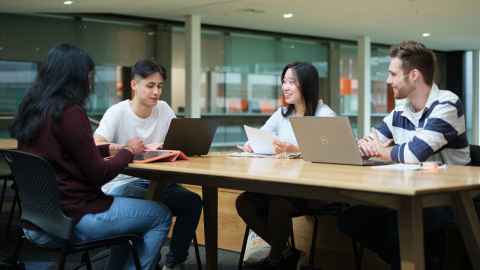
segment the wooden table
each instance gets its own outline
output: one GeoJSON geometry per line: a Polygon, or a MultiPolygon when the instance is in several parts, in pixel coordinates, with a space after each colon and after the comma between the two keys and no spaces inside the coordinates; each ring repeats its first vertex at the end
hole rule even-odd
{"type": "Polygon", "coordinates": [[[169,163],[130,164],[125,173],[152,180],[148,196],[154,198],[159,186],[168,181],[198,185],[202,186],[204,202],[204,213],[207,266],[209,270],[217,269],[217,204],[218,198],[217,191],[219,187],[282,195],[295,196],[305,198],[341,201],[389,207],[398,210],[401,260],[403,270],[425,270],[424,254],[422,208],[427,207],[445,205],[452,205],[457,213],[458,222],[470,256],[475,269],[480,270],[480,227],[472,199],[473,194],[480,189],[480,167],[449,166],[448,168],[435,171],[403,171],[381,170],[368,167],[309,163],[302,160],[288,160],[263,158],[239,158],[218,155],[214,156],[192,158],[188,161],[169,163]]]}
{"type": "Polygon", "coordinates": [[[16,149],[17,147],[17,141],[14,139],[0,139],[0,149],[9,150],[16,149]]]}

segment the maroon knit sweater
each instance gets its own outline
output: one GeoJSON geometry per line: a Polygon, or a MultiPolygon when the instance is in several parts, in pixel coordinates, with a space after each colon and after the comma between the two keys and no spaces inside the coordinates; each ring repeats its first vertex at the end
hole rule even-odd
{"type": "Polygon", "coordinates": [[[53,167],[56,173],[58,186],[60,191],[60,201],[64,213],[78,222],[85,214],[102,212],[108,209],[113,201],[112,197],[105,195],[101,190],[101,186],[116,176],[134,158],[130,151],[123,149],[111,159],[105,160],[102,155],[108,155],[108,146],[97,148],[92,137],[92,132],[88,118],[84,110],[79,105],[65,108],[63,115],[57,122],[50,118],[40,128],[39,136],[27,145],[20,141],[19,146],[20,150],[36,154],[47,159],[53,167]]]}

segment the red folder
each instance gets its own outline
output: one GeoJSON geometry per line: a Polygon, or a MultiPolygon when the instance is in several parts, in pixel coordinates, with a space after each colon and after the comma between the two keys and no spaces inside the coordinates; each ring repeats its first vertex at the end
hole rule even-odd
{"type": "Polygon", "coordinates": [[[178,160],[188,160],[188,158],[182,151],[176,150],[153,150],[149,151],[145,151],[144,153],[137,155],[134,156],[134,158],[133,162],[135,163],[139,163],[162,162],[172,162],[178,160]]]}

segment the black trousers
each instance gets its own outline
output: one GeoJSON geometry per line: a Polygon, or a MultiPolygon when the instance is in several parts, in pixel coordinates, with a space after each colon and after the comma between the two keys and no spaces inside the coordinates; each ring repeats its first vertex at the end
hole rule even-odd
{"type": "MultiPolygon", "coordinates": [[[[386,262],[390,264],[392,270],[400,270],[400,259],[399,238],[397,216],[397,211],[388,208],[364,206],[354,206],[344,212],[339,218],[338,223],[338,227],[340,231],[348,235],[360,243],[365,247],[375,252],[386,262]]],[[[439,257],[443,257],[442,253],[445,249],[444,229],[448,226],[454,224],[454,214],[451,208],[445,207],[436,207],[423,209],[424,237],[426,261],[426,269],[439,269],[437,263],[439,257]]]]}
{"type": "Polygon", "coordinates": [[[292,219],[292,217],[300,216],[313,207],[320,206],[326,203],[321,201],[313,201],[297,198],[293,198],[281,196],[277,196],[248,192],[244,192],[237,198],[236,205],[237,212],[247,225],[263,239],[271,245],[271,249],[269,257],[274,261],[279,261],[282,257],[282,253],[285,249],[289,236],[292,219]]]}

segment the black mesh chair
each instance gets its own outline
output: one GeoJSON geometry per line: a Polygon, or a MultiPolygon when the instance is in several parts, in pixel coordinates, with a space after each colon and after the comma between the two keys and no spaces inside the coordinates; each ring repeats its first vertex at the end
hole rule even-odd
{"type": "Polygon", "coordinates": [[[470,145],[470,154],[471,160],[470,165],[473,166],[480,166],[480,146],[478,145],[470,145]]]}
{"type": "Polygon", "coordinates": [[[14,192],[14,196],[8,214],[8,220],[5,229],[5,239],[9,239],[10,235],[10,231],[14,215],[17,206],[19,208],[21,213],[21,208],[18,195],[15,184],[13,182],[13,177],[9,168],[5,161],[0,157],[0,181],[3,181],[2,186],[0,193],[0,213],[3,212],[3,207],[6,200],[6,195],[7,189],[10,181],[11,182],[10,187],[14,192]]]}
{"type": "MultiPolygon", "coordinates": [[[[73,220],[64,215],[60,207],[59,196],[54,170],[48,162],[41,157],[31,154],[18,151],[4,150],[0,150],[0,157],[5,159],[10,166],[18,192],[22,208],[21,219],[21,225],[30,224],[55,237],[61,240],[60,246],[52,249],[60,252],[57,262],[57,269],[64,269],[66,256],[75,253],[83,253],[82,257],[82,261],[86,266],[88,270],[93,269],[88,251],[96,248],[113,246],[114,245],[127,245],[129,246],[136,269],[140,270],[141,266],[137,253],[132,243],[140,237],[134,234],[126,234],[114,236],[107,238],[89,241],[78,241],[74,240],[73,233],[74,224],[73,220]]],[[[20,240],[13,255],[8,261],[17,263],[22,240],[20,240]]]]}

